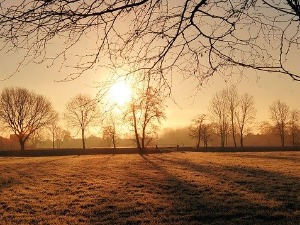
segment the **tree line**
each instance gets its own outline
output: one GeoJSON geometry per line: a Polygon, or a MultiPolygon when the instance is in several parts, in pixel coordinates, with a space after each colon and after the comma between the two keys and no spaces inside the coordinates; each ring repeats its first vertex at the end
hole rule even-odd
{"type": "MultiPolygon", "coordinates": [[[[104,109],[99,100],[88,95],[79,94],[68,101],[62,116],[54,110],[51,102],[43,96],[30,91],[24,88],[5,88],[0,94],[0,118],[3,126],[13,132],[19,143],[21,150],[25,150],[25,144],[29,139],[34,146],[41,138],[41,134],[46,130],[51,134],[52,148],[59,147],[64,140],[71,139],[71,133],[60,125],[61,118],[67,122],[68,127],[81,136],[82,148],[86,149],[86,130],[93,126],[102,128],[102,139],[110,140],[115,149],[117,145],[117,141],[121,139],[121,134],[127,132],[127,136],[132,138],[137,148],[141,151],[154,143],[167,143],[166,140],[161,142],[168,133],[162,134],[158,141],[158,133],[161,121],[166,118],[165,113],[164,97],[153,87],[148,85],[136,87],[130,101],[121,108],[113,104],[104,109]],[[115,112],[114,108],[118,108],[119,112],[115,112]]],[[[243,147],[245,135],[252,132],[256,117],[256,110],[253,96],[247,93],[240,94],[236,86],[232,86],[215,93],[212,97],[206,114],[199,114],[193,118],[186,132],[195,142],[196,148],[205,147],[215,144],[218,139],[220,147],[230,146],[243,147]]],[[[276,134],[280,138],[281,146],[285,146],[288,139],[293,146],[298,145],[300,141],[300,110],[292,109],[284,102],[276,100],[269,107],[270,122],[263,122],[259,129],[262,135],[276,134]]]]}
{"type": "MultiPolygon", "coordinates": [[[[219,138],[221,147],[229,146],[228,145],[229,140],[236,147],[244,147],[244,136],[253,130],[253,125],[255,121],[257,109],[256,111],[254,97],[247,93],[240,94],[235,85],[215,93],[210,102],[207,114],[202,114],[198,115],[193,119],[189,128],[189,135],[196,140],[196,147],[199,148],[201,140],[206,148],[207,147],[213,136],[219,138]]],[[[267,128],[269,134],[273,132],[280,137],[281,145],[282,147],[286,145],[286,138],[289,137],[293,146],[298,145],[300,141],[300,114],[299,110],[290,108],[287,104],[280,100],[275,100],[269,107],[269,115],[271,122],[264,122],[261,126],[261,134],[266,132],[267,128]]]]}
{"type": "MultiPolygon", "coordinates": [[[[32,62],[47,63],[51,66],[58,63],[60,68],[66,68],[68,75],[65,80],[73,80],[88,70],[100,67],[111,68],[115,74],[121,68],[130,68],[123,77],[129,78],[139,71],[149,78],[157,80],[162,88],[172,89],[173,73],[182,74],[184,79],[194,79],[196,87],[200,87],[206,80],[215,75],[226,77],[229,73],[241,75],[247,69],[285,75],[300,82],[298,63],[293,63],[300,45],[299,30],[300,12],[299,1],[284,0],[280,1],[269,0],[257,1],[218,1],[214,0],[188,1],[152,0],[130,1],[83,1],[79,0],[69,1],[22,0],[18,1],[2,0],[0,4],[0,38],[2,45],[0,52],[7,53],[22,53],[15,72],[32,62]],[[54,43],[56,47],[56,52],[52,47],[54,43]],[[89,43],[93,44],[91,49],[89,43]]],[[[220,146],[226,146],[230,135],[235,145],[243,146],[243,138],[252,119],[251,112],[251,99],[243,99],[229,101],[230,95],[219,92],[214,96],[208,116],[220,138],[220,146]]],[[[152,94],[143,92],[142,98],[136,98],[123,119],[130,121],[137,147],[143,149],[154,136],[153,131],[164,115],[160,105],[156,110],[145,96],[152,94]]],[[[54,119],[55,115],[47,115],[49,120],[39,121],[42,113],[24,124],[22,111],[8,107],[1,116],[6,125],[19,137],[21,148],[31,135],[54,119]],[[7,114],[6,110],[12,110],[12,116],[7,114]],[[14,117],[20,117],[20,121],[15,121],[14,117]]],[[[298,128],[292,125],[291,112],[285,113],[277,106],[270,108],[272,112],[271,119],[278,132],[283,146],[285,145],[287,132],[292,129],[292,139],[295,139],[298,128]]],[[[207,145],[211,128],[201,125],[201,138],[196,136],[197,142],[202,139],[207,145]]],[[[106,127],[105,133],[115,139],[115,123],[110,120],[111,124],[106,127]]],[[[77,114],[69,112],[70,119],[82,119],[86,115],[81,110],[77,114]]],[[[195,126],[206,121],[206,117],[201,116],[193,122],[195,126]]],[[[82,137],[84,137],[86,124],[82,121],[79,125],[82,137]]],[[[45,105],[32,105],[37,108],[46,108],[50,105],[42,100],[45,105]]],[[[85,144],[82,138],[83,149],[85,144]]]]}
{"type": "MultiPolygon", "coordinates": [[[[4,127],[9,129],[17,137],[21,150],[25,151],[25,144],[29,139],[33,142],[38,139],[41,132],[46,129],[51,132],[52,140],[52,147],[55,148],[55,143],[60,143],[63,138],[70,136],[70,132],[63,129],[59,123],[59,114],[54,110],[51,102],[43,96],[30,91],[24,88],[14,87],[16,88],[6,88],[1,92],[0,99],[0,118],[4,127]]],[[[133,134],[136,146],[142,152],[157,135],[156,130],[161,119],[165,117],[163,102],[160,95],[153,87],[141,85],[135,88],[135,91],[127,105],[122,110],[122,114],[118,115],[128,128],[129,132],[133,134]]],[[[109,138],[113,140],[114,148],[116,147],[116,139],[118,135],[117,116],[114,112],[115,105],[111,105],[108,114],[106,109],[101,109],[100,100],[87,95],[80,94],[70,99],[67,104],[62,118],[67,122],[68,127],[81,133],[82,149],[86,149],[86,132],[89,127],[96,126],[102,126],[103,134],[103,138],[109,138]]]]}

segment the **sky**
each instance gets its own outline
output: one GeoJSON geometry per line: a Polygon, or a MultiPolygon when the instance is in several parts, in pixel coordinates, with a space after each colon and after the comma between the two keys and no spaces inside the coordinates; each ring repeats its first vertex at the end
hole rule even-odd
{"type": "MultiPolygon", "coordinates": [[[[233,84],[237,86],[240,94],[246,92],[254,96],[255,104],[257,111],[257,121],[269,120],[269,107],[274,101],[278,99],[288,104],[291,108],[300,110],[300,82],[293,81],[290,77],[273,73],[259,72],[251,70],[245,70],[245,74],[240,77],[233,77],[225,82],[224,78],[216,76],[208,80],[200,90],[195,90],[195,85],[193,80],[189,80],[183,79],[181,75],[177,74],[173,75],[172,99],[166,101],[166,119],[161,126],[175,128],[189,125],[193,117],[201,113],[207,113],[209,104],[212,97],[216,92],[233,84]]],[[[0,50],[0,81],[0,90],[6,87],[14,87],[12,86],[24,87],[37,93],[48,97],[57,111],[63,113],[67,102],[73,97],[78,94],[89,94],[94,97],[98,91],[97,83],[103,81],[107,77],[111,76],[110,72],[104,69],[91,70],[74,80],[68,82],[58,81],[64,79],[68,74],[67,69],[60,70],[60,66],[59,62],[50,67],[48,63],[37,64],[31,63],[21,68],[19,72],[8,78],[14,72],[18,66],[18,62],[22,60],[22,52],[17,52],[14,54],[7,54],[0,50]]],[[[51,42],[49,54],[54,54],[60,50],[60,47],[51,42]]],[[[288,63],[297,67],[299,63],[299,59],[295,53],[295,57],[288,63]]],[[[92,49],[94,44],[93,40],[83,44],[88,49],[92,49]]],[[[82,49],[75,49],[74,54],[77,51],[85,51],[82,49]]]]}
{"type": "Polygon", "coordinates": [[[254,71],[250,71],[245,77],[235,77],[230,81],[226,81],[219,77],[215,77],[209,80],[208,84],[204,85],[200,91],[195,95],[190,91],[193,87],[192,83],[184,82],[180,84],[180,80],[174,90],[175,99],[177,99],[177,108],[175,103],[171,102],[168,109],[169,119],[170,119],[169,123],[176,127],[177,126],[182,126],[190,122],[191,119],[198,114],[208,112],[208,107],[213,95],[218,91],[230,86],[231,84],[236,85],[240,94],[245,93],[251,94],[254,98],[257,111],[257,116],[256,121],[260,122],[265,120],[269,120],[270,115],[269,112],[269,107],[275,100],[279,99],[289,105],[291,109],[296,109],[300,110],[300,102],[299,98],[300,94],[300,82],[293,81],[290,77],[276,74],[262,73],[257,73],[254,71]]]}
{"type": "MultiPolygon", "coordinates": [[[[212,77],[200,90],[196,89],[192,80],[185,80],[180,76],[175,74],[172,92],[172,99],[166,100],[166,115],[167,119],[161,124],[163,128],[170,127],[177,128],[189,125],[193,117],[201,113],[207,113],[210,101],[212,97],[216,92],[233,84],[237,85],[238,89],[241,94],[246,92],[254,96],[257,113],[257,122],[269,120],[269,107],[275,100],[279,99],[287,103],[291,108],[300,110],[299,100],[300,92],[300,82],[293,81],[291,78],[283,75],[263,73],[250,70],[245,72],[246,76],[236,77],[226,81],[221,77],[212,77]]],[[[96,87],[98,82],[111,74],[107,71],[103,70],[93,71],[89,71],[73,81],[63,82],[65,81],[58,81],[65,78],[67,74],[59,71],[58,65],[48,68],[46,64],[34,64],[32,63],[24,67],[10,78],[0,82],[0,88],[17,86],[26,88],[48,97],[47,98],[52,102],[54,107],[59,112],[63,114],[67,101],[71,98],[80,93],[95,96],[99,89],[96,87]]],[[[0,78],[4,79],[16,69],[19,55],[7,55],[0,53],[0,78]]]]}

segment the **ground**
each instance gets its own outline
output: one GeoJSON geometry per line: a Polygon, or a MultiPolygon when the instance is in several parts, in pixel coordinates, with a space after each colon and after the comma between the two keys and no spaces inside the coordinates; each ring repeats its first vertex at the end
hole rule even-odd
{"type": "Polygon", "coordinates": [[[26,157],[0,157],[0,224],[141,224],[300,224],[300,152],[236,153],[216,153],[179,152],[169,153],[141,155],[137,154],[108,154],[84,156],[26,157]]]}

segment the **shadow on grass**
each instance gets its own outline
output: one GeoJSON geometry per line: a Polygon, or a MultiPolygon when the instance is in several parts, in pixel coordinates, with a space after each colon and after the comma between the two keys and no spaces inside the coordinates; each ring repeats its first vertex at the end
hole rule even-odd
{"type": "Polygon", "coordinates": [[[1,190],[0,207],[0,221],[7,224],[99,224],[103,225],[114,224],[228,224],[298,224],[300,219],[299,192],[300,181],[296,176],[280,173],[275,170],[269,171],[253,166],[248,162],[248,166],[240,166],[233,163],[230,157],[222,162],[217,162],[217,158],[211,159],[204,154],[202,159],[194,159],[197,153],[190,154],[174,153],[175,154],[123,155],[108,155],[47,158],[13,158],[2,160],[0,177],[7,176],[19,181],[23,184],[9,184],[9,180],[1,190]]]}
{"type": "Polygon", "coordinates": [[[140,160],[130,162],[123,172],[123,179],[120,179],[118,188],[113,188],[107,201],[92,212],[90,223],[107,224],[111,223],[118,224],[297,224],[300,219],[300,209],[298,193],[300,183],[297,178],[262,170],[245,167],[227,166],[210,163],[201,165],[184,159],[175,159],[167,154],[158,154],[156,155],[140,155],[140,160]],[[276,183],[271,183],[274,178],[276,183]]]}
{"type": "MultiPolygon", "coordinates": [[[[165,177],[164,182],[158,184],[158,188],[165,191],[161,193],[163,198],[170,199],[172,203],[168,211],[164,213],[165,221],[169,223],[182,223],[191,224],[204,223],[208,224],[221,223],[227,224],[227,223],[237,221],[241,218],[248,218],[248,213],[244,211],[240,211],[235,210],[231,207],[224,207],[222,200],[215,196],[209,185],[202,183],[201,185],[194,182],[189,182],[181,178],[185,174],[180,174],[180,176],[176,176],[167,169],[160,165],[160,163],[154,161],[145,156],[142,156],[145,161],[154,169],[160,172],[165,177]]],[[[197,168],[203,172],[208,168],[197,168]]],[[[178,166],[176,163],[174,166],[178,166]]]]}
{"type": "Polygon", "coordinates": [[[169,197],[175,200],[173,207],[175,211],[179,211],[189,217],[187,221],[199,221],[207,223],[235,223],[240,222],[244,223],[297,224],[300,222],[300,179],[293,176],[288,176],[283,174],[250,167],[229,166],[205,165],[200,165],[189,161],[169,159],[153,156],[157,162],[150,161],[147,157],[143,158],[167,176],[173,180],[173,192],[169,197]],[[208,184],[195,182],[193,178],[183,179],[177,176],[170,174],[167,169],[162,168],[159,162],[167,162],[170,167],[179,167],[194,176],[204,175],[218,180],[217,184],[208,184]],[[182,205],[188,206],[183,210],[182,205]]]}
{"type": "Polygon", "coordinates": [[[275,160],[284,160],[298,163],[300,162],[300,158],[292,156],[281,156],[280,153],[277,152],[277,155],[275,155],[275,151],[272,155],[268,154],[253,154],[241,153],[230,155],[233,157],[244,158],[265,159],[270,160],[268,159],[275,160]]]}
{"type": "Polygon", "coordinates": [[[243,186],[249,190],[256,193],[260,193],[264,194],[267,198],[271,199],[275,199],[279,204],[278,208],[283,211],[291,213],[298,211],[300,217],[300,195],[299,197],[300,189],[300,178],[293,176],[288,176],[284,174],[280,173],[272,172],[252,167],[245,167],[229,166],[225,166],[224,170],[235,172],[240,174],[240,177],[244,177],[244,179],[240,179],[233,181],[236,183],[243,186]]]}

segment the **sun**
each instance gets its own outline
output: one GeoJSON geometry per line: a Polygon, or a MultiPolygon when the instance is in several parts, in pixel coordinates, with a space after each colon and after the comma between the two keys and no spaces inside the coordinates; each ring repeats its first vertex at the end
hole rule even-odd
{"type": "Polygon", "coordinates": [[[109,96],[112,102],[118,104],[116,105],[122,106],[126,104],[126,103],[130,101],[132,95],[132,91],[129,84],[128,84],[124,81],[118,81],[112,85],[109,91],[109,96]]]}

